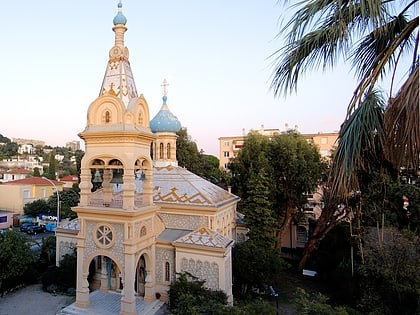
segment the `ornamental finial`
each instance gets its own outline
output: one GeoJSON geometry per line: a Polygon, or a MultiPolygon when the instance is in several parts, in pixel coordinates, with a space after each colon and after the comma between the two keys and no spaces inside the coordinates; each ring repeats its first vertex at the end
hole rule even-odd
{"type": "Polygon", "coordinates": [[[169,85],[166,79],[164,79],[161,85],[163,94],[163,96],[167,96],[167,88],[169,85]]]}

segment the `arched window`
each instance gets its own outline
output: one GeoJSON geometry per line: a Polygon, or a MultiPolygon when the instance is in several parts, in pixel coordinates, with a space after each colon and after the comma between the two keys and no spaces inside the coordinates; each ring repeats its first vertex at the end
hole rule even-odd
{"type": "Polygon", "coordinates": [[[170,159],[171,149],[170,143],[167,143],[167,159],[170,159]]]}
{"type": "Polygon", "coordinates": [[[109,111],[106,111],[105,114],[105,123],[110,123],[111,119],[111,115],[109,111]]]}
{"type": "Polygon", "coordinates": [[[139,113],[138,118],[138,123],[139,125],[143,125],[143,117],[142,113],[139,113]]]}
{"type": "Polygon", "coordinates": [[[143,226],[140,231],[140,237],[141,237],[145,236],[147,232],[146,233],[146,228],[147,227],[143,226]]]}
{"type": "Polygon", "coordinates": [[[170,281],[170,264],[171,263],[167,262],[165,264],[165,281],[170,281]]]}
{"type": "Polygon", "coordinates": [[[164,147],[163,143],[160,143],[159,150],[159,158],[162,159],[164,158],[164,147]]]}

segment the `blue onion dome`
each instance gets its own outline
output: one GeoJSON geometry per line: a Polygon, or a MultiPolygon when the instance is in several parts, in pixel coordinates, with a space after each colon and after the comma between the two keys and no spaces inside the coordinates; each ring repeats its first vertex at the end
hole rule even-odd
{"type": "Polygon", "coordinates": [[[123,15],[122,10],[122,5],[121,0],[118,4],[118,12],[116,16],[115,16],[113,20],[113,24],[116,25],[120,24],[125,25],[127,22],[127,18],[123,15]]]}
{"type": "Polygon", "coordinates": [[[156,115],[150,122],[150,127],[153,133],[162,132],[170,132],[174,133],[178,132],[181,128],[181,124],[177,117],[171,113],[166,103],[167,99],[167,96],[162,96],[163,104],[160,110],[156,115]]]}

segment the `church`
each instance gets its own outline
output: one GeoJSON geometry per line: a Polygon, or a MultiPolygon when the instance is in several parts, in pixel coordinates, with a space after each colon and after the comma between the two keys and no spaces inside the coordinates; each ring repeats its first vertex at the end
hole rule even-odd
{"type": "Polygon", "coordinates": [[[90,296],[94,290],[119,294],[120,314],[131,315],[137,314],[136,301],[152,302],[157,299],[168,301],[168,289],[178,273],[188,272],[202,280],[208,288],[222,290],[227,294],[229,300],[232,304],[232,247],[236,238],[236,222],[238,197],[179,166],[176,159],[176,135],[182,124],[168,108],[167,83],[163,82],[163,95],[160,109],[154,118],[150,119],[149,106],[143,94],[138,94],[129,60],[129,51],[124,42],[127,20],[122,11],[122,3],[119,1],[117,13],[113,20],[115,37],[115,42],[109,51],[109,58],[99,95],[88,107],[86,127],[79,135],[85,143],[85,154],[81,162],[80,189],[80,204],[72,209],[77,213],[77,219],[60,225],[56,230],[57,248],[57,263],[67,253],[77,250],[77,281],[75,305],[79,308],[88,308],[91,304],[90,296]]]}

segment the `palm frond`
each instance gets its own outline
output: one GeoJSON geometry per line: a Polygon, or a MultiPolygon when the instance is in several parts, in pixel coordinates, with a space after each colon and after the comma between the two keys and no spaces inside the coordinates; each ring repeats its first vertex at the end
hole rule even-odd
{"type": "MultiPolygon", "coordinates": [[[[358,105],[360,100],[367,90],[373,89],[378,79],[385,69],[386,65],[392,60],[399,47],[402,51],[411,41],[414,41],[413,35],[419,24],[418,16],[409,21],[406,26],[399,35],[392,39],[385,49],[378,54],[374,60],[371,60],[371,66],[368,70],[364,69],[365,73],[361,79],[355,91],[348,107],[348,114],[349,116],[358,105]]],[[[397,69],[394,65],[394,71],[397,69]]]]}
{"type": "Polygon", "coordinates": [[[366,95],[366,96],[361,104],[342,125],[338,141],[338,145],[333,160],[330,179],[330,187],[333,194],[340,198],[346,199],[352,192],[359,190],[359,174],[361,171],[368,172],[372,161],[382,151],[378,147],[378,134],[382,133],[383,121],[383,110],[385,102],[379,92],[373,91],[366,95]]]}
{"type": "Polygon", "coordinates": [[[382,5],[382,0],[361,0],[357,1],[351,0],[306,0],[296,4],[297,11],[281,31],[282,34],[288,30],[287,39],[287,44],[269,57],[274,58],[271,88],[276,96],[289,93],[296,90],[299,77],[304,72],[322,67],[324,71],[327,66],[333,67],[340,57],[346,58],[347,53],[353,44],[354,33],[364,32],[371,25],[379,25],[384,18],[385,12],[382,5]]]}
{"type": "Polygon", "coordinates": [[[415,169],[419,168],[420,143],[419,84],[419,67],[417,65],[395,98],[391,98],[384,114],[384,135],[383,139],[384,147],[384,152],[387,159],[393,163],[395,167],[399,168],[400,166],[411,167],[415,169]]]}

